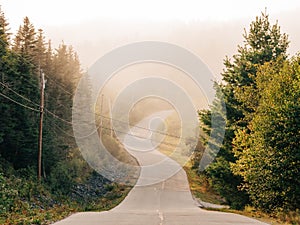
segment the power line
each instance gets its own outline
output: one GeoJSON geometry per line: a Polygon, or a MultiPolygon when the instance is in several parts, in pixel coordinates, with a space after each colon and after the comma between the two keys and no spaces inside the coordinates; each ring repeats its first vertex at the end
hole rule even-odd
{"type": "MultiPolygon", "coordinates": [[[[131,125],[128,123],[121,120],[115,119],[109,117],[96,114],[97,115],[110,120],[119,122],[120,123],[126,124],[132,127],[141,129],[155,133],[158,133],[163,135],[172,137],[176,138],[180,138],[181,137],[159,131],[147,128],[135,125],[131,125]]],[[[73,125],[73,123],[64,119],[52,112],[45,108],[44,111],[48,113],[54,117],[55,118],[70,125],[73,125]]],[[[25,105],[12,99],[9,97],[1,93],[0,93],[2,96],[13,102],[26,108],[30,109],[34,111],[40,111],[38,110],[33,108],[25,105]]],[[[11,91],[18,95],[18,96],[35,105],[40,106],[38,105],[22,95],[19,94],[1,82],[0,83],[11,91]]],[[[139,138],[143,138],[143,137],[135,135],[130,134],[123,131],[116,130],[109,128],[105,127],[105,129],[109,129],[117,132],[124,133],[129,134],[127,135],[134,136],[139,138]]],[[[80,137],[82,138],[85,138],[95,133],[101,126],[101,123],[93,132],[84,137],[80,137]]]]}
{"type": "MultiPolygon", "coordinates": [[[[133,134],[130,133],[125,131],[122,131],[108,127],[102,126],[104,125],[100,123],[97,127],[96,125],[96,129],[90,133],[86,135],[81,137],[77,137],[77,138],[82,139],[86,138],[92,135],[97,132],[99,131],[97,130],[101,127],[106,130],[108,130],[121,133],[124,134],[134,137],[135,137],[147,140],[156,141],[150,138],[145,138],[145,137],[133,134]]],[[[49,114],[50,114],[56,118],[62,120],[62,121],[67,123],[72,124],[72,123],[63,119],[51,112],[47,110],[49,114]]],[[[74,137],[75,139],[75,136],[70,134],[66,132],[60,128],[58,129],[60,130],[64,133],[71,137],[74,137]]],[[[155,131],[149,129],[143,128],[154,133],[155,131]]],[[[166,136],[169,134],[160,132],[160,134],[162,134],[166,136]]],[[[170,145],[173,145],[169,143],[167,143],[170,145]]],[[[175,137],[180,138],[182,137],[177,137],[177,136],[175,137]]],[[[105,117],[108,118],[110,117],[105,117]]],[[[137,127],[139,128],[138,125],[137,127]]],[[[123,123],[125,123],[124,121],[123,123]]],[[[58,127],[57,125],[56,127],[58,127]]],[[[134,125],[133,127],[135,127],[134,125]]],[[[156,142],[158,142],[157,140],[156,142]]],[[[161,141],[160,143],[162,143],[161,141]]]]}
{"type": "Polygon", "coordinates": [[[31,103],[39,107],[40,106],[36,103],[27,98],[20,94],[15,91],[8,86],[7,84],[0,82],[0,84],[12,92],[18,96],[31,103]]]}
{"type": "Polygon", "coordinates": [[[122,133],[130,136],[136,137],[142,139],[153,141],[160,144],[163,144],[171,146],[176,146],[176,147],[178,146],[167,142],[162,142],[155,140],[151,138],[148,138],[132,134],[128,132],[116,130],[111,128],[103,127],[103,129],[112,130],[116,132],[122,133]]]}
{"type": "Polygon", "coordinates": [[[63,84],[59,83],[58,83],[57,79],[53,78],[48,75],[45,75],[47,78],[51,80],[55,83],[59,85],[64,88],[66,88],[63,84]]]}
{"type": "Polygon", "coordinates": [[[67,132],[65,130],[61,128],[54,122],[53,125],[59,130],[68,136],[73,137],[71,138],[75,138],[75,136],[74,135],[67,132]]]}
{"type": "MultiPolygon", "coordinates": [[[[94,113],[97,115],[106,119],[110,119],[110,120],[119,122],[120,123],[128,125],[128,126],[137,128],[153,132],[153,133],[157,133],[171,137],[176,138],[181,138],[178,136],[169,134],[159,131],[147,128],[141,126],[133,125],[127,122],[109,117],[100,114],[94,113]]],[[[0,83],[0,84],[8,89],[20,97],[33,104],[37,106],[39,106],[39,105],[33,102],[29,99],[17,93],[17,92],[10,88],[5,84],[1,82],[0,83]]],[[[63,119],[47,109],[44,110],[54,117],[68,124],[72,124],[72,122],[68,121],[64,119],[63,119]]],[[[90,134],[92,134],[97,131],[95,131],[90,134]]],[[[59,83],[54,82],[57,84],[59,83]]],[[[50,77],[46,76],[47,77],[49,78],[50,77]]],[[[101,126],[100,124],[99,128],[101,126]]],[[[66,89],[65,91],[67,92],[66,89]]],[[[71,94],[70,92],[69,94],[71,94]]]]}
{"type": "Polygon", "coordinates": [[[66,93],[72,96],[73,94],[65,89],[67,87],[65,87],[61,84],[57,82],[57,81],[52,78],[48,77],[50,76],[45,75],[47,78],[55,84],[62,90],[66,93]]]}
{"type": "Polygon", "coordinates": [[[39,112],[39,110],[38,109],[34,109],[34,108],[28,106],[16,101],[5,95],[1,93],[0,94],[0,95],[9,100],[25,108],[32,110],[32,111],[39,112]]]}
{"type": "MultiPolygon", "coordinates": [[[[159,131],[143,127],[135,125],[132,125],[126,122],[116,119],[110,118],[112,117],[103,116],[99,114],[95,113],[95,114],[104,118],[119,122],[130,126],[134,128],[137,128],[152,132],[152,133],[156,133],[167,136],[179,139],[182,137],[178,136],[177,136],[166,133],[159,131]]],[[[46,109],[45,111],[47,112],[56,118],[60,120],[69,124],[73,125],[73,123],[69,121],[67,121],[58,116],[46,109]]],[[[127,134],[131,136],[133,136],[144,139],[146,138],[139,136],[130,134],[126,132],[106,127],[102,127],[113,131],[122,133],[127,134]]],[[[96,129],[89,134],[85,136],[81,137],[77,137],[80,138],[86,138],[95,133],[96,133],[101,126],[101,124],[97,126],[96,129]]]]}
{"type": "MultiPolygon", "coordinates": [[[[172,137],[176,138],[180,138],[179,136],[171,135],[166,133],[151,129],[135,125],[131,125],[131,124],[120,120],[97,114],[95,114],[104,118],[119,122],[130,126],[132,127],[141,129],[149,131],[154,133],[158,133],[163,135],[172,137]]],[[[33,111],[40,112],[40,110],[32,108],[17,101],[1,93],[0,94],[0,95],[9,100],[17,104],[33,111]]],[[[44,111],[52,116],[57,119],[70,125],[73,125],[73,123],[64,119],[52,112],[45,108],[44,111]]],[[[117,132],[143,139],[153,140],[153,139],[131,134],[127,132],[114,129],[106,127],[102,127],[105,129],[111,130],[117,132]]],[[[38,105],[22,95],[19,94],[12,89],[6,86],[4,83],[0,82],[0,83],[11,91],[18,95],[20,97],[33,104],[38,105]]],[[[85,138],[93,134],[98,131],[98,130],[101,125],[101,123],[93,132],[89,134],[84,137],[78,137],[81,138],[85,138]]],[[[73,135],[69,135],[69,136],[73,136],[74,137],[73,135]]],[[[171,144],[167,143],[170,145],[173,145],[171,144]]]]}
{"type": "MultiPolygon", "coordinates": [[[[9,100],[17,104],[33,111],[40,112],[40,110],[33,108],[29,106],[23,104],[7,96],[2,93],[0,93],[0,95],[9,100]]],[[[39,106],[39,105],[31,101],[31,100],[24,96],[16,92],[12,89],[8,87],[8,86],[1,82],[0,83],[0,84],[4,86],[11,91],[23,99],[24,99],[29,102],[37,106],[39,106]]],[[[71,124],[72,126],[72,122],[65,120],[58,116],[54,113],[45,108],[44,111],[48,113],[53,116],[53,117],[58,119],[68,124],[71,124]]]]}
{"type": "Polygon", "coordinates": [[[120,123],[122,123],[130,126],[131,127],[137,128],[153,132],[153,133],[157,133],[171,137],[176,138],[181,138],[178,136],[170,134],[155,130],[149,128],[141,127],[143,126],[133,125],[127,122],[120,120],[105,116],[95,113],[97,115],[104,118],[119,122],[120,123]]]}
{"type": "MultiPolygon", "coordinates": [[[[17,104],[33,111],[35,111],[39,112],[39,110],[28,106],[21,103],[1,93],[0,94],[0,95],[9,100],[17,104]]],[[[4,83],[0,82],[2,86],[3,85],[4,86],[11,91],[20,97],[33,104],[37,106],[39,106],[39,105],[33,102],[29,99],[28,98],[23,96],[24,95],[19,94],[12,89],[5,85],[4,83]]],[[[72,122],[66,120],[61,118],[61,117],[58,116],[54,113],[45,108],[44,110],[55,118],[56,118],[68,124],[72,124],[72,122]]]]}
{"type": "Polygon", "coordinates": [[[51,115],[55,118],[61,120],[61,121],[66,123],[72,125],[72,122],[66,120],[60,117],[54,113],[48,110],[49,109],[44,109],[45,112],[50,114],[51,115]]]}
{"type": "MultiPolygon", "coordinates": [[[[120,133],[125,134],[129,136],[136,137],[142,139],[153,141],[157,143],[166,145],[174,147],[177,147],[177,145],[166,142],[163,142],[157,141],[151,138],[148,138],[141,136],[133,134],[132,134],[129,132],[117,130],[112,128],[103,126],[104,125],[100,123],[96,128],[96,129],[87,135],[81,137],[77,137],[77,138],[82,139],[86,138],[99,131],[97,130],[101,127],[106,130],[108,130],[120,133]]],[[[55,127],[56,127],[62,132],[71,137],[76,137],[73,135],[68,133],[54,123],[55,127]]],[[[67,121],[66,121],[61,118],[57,116],[56,116],[57,118],[66,122],[71,123],[67,121]]],[[[168,136],[169,135],[165,133],[164,135],[168,136]]]]}
{"type": "MultiPolygon", "coordinates": [[[[129,125],[134,128],[137,128],[152,132],[153,133],[159,133],[159,134],[175,138],[180,139],[181,137],[173,135],[159,131],[139,126],[131,125],[129,123],[119,120],[104,116],[102,116],[104,118],[118,121],[119,122],[124,124],[129,125]]],[[[111,128],[106,127],[102,126],[107,130],[109,130],[125,134],[143,139],[148,139],[141,136],[131,134],[127,132],[118,130],[111,128]]],[[[69,121],[67,121],[58,116],[46,109],[45,111],[47,112],[56,118],[60,120],[69,124],[73,125],[73,123],[69,121]]],[[[96,133],[101,126],[101,124],[97,126],[95,130],[85,136],[79,137],[77,137],[81,139],[86,138],[95,133],[96,133]]],[[[95,114],[100,116],[102,115],[97,114],[95,114]]],[[[152,140],[151,138],[148,140],[152,140]]]]}
{"type": "MultiPolygon", "coordinates": [[[[129,136],[131,136],[136,137],[141,139],[153,141],[159,144],[161,144],[173,147],[177,147],[178,145],[167,142],[161,141],[163,142],[158,141],[154,139],[144,137],[137,135],[132,134],[128,132],[118,130],[103,126],[101,127],[105,130],[109,130],[125,134],[129,136]]],[[[61,128],[57,125],[54,122],[54,126],[62,132],[71,137],[75,138],[75,136],[71,134],[68,133],[61,128]]],[[[86,138],[97,132],[98,130],[101,126],[101,123],[93,132],[85,136],[79,137],[76,138],[82,139],[86,138]]]]}

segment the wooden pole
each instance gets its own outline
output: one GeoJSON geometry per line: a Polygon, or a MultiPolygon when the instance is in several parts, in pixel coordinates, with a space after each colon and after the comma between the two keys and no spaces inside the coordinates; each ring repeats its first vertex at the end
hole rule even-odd
{"type": "Polygon", "coordinates": [[[44,105],[44,91],[45,85],[44,74],[40,68],[39,67],[40,81],[40,114],[39,129],[38,148],[38,181],[42,180],[41,179],[42,171],[42,141],[43,123],[44,105]]]}
{"type": "Polygon", "coordinates": [[[102,138],[103,123],[103,99],[104,95],[102,93],[101,97],[101,101],[100,112],[100,120],[101,118],[100,123],[100,137],[102,138]]]}
{"type": "Polygon", "coordinates": [[[109,113],[110,121],[110,136],[113,137],[113,126],[112,115],[111,100],[109,97],[109,111],[110,115],[109,113]]]}

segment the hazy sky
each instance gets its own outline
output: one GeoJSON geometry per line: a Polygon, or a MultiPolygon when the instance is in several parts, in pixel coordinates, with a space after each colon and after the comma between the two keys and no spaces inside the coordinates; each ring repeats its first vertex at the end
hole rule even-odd
{"type": "Polygon", "coordinates": [[[248,28],[250,22],[266,8],[272,21],[278,20],[284,32],[289,34],[291,42],[290,53],[293,54],[300,50],[300,34],[298,22],[300,18],[300,0],[287,1],[275,0],[251,0],[247,1],[235,0],[209,0],[205,1],[197,0],[186,0],[182,1],[168,0],[115,0],[103,1],[89,0],[81,1],[59,0],[0,0],[0,3],[14,33],[26,15],[37,28],[42,28],[47,36],[56,47],[63,39],[66,44],[71,44],[79,54],[83,67],[86,68],[105,53],[116,47],[133,41],[152,40],[157,40],[171,42],[186,48],[195,53],[206,63],[217,76],[222,69],[222,62],[225,56],[234,54],[238,44],[242,44],[242,36],[244,27],[248,28]]]}
{"type": "Polygon", "coordinates": [[[90,0],[81,1],[61,0],[28,0],[24,1],[20,0],[2,0],[1,3],[9,17],[13,26],[19,24],[25,15],[29,15],[36,24],[44,26],[49,25],[75,24],[102,18],[108,18],[134,20],[148,20],[161,21],[177,19],[185,21],[196,20],[204,21],[208,20],[217,21],[226,21],[256,15],[266,7],[273,13],[288,11],[296,8],[300,6],[300,1],[296,0],[289,0],[285,1],[279,0],[251,0],[247,1],[233,0],[207,0],[203,1],[199,0],[162,0],[112,0],[108,1],[90,0]]]}

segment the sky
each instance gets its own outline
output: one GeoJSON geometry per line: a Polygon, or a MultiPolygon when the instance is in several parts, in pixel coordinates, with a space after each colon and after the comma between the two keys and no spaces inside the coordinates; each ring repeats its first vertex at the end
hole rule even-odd
{"type": "Polygon", "coordinates": [[[184,47],[198,55],[211,69],[217,77],[223,69],[223,60],[226,54],[230,56],[235,53],[238,44],[242,44],[244,28],[249,27],[250,22],[263,11],[267,10],[270,15],[271,21],[279,21],[283,31],[288,33],[291,41],[290,53],[295,54],[300,48],[300,30],[297,24],[299,20],[300,0],[289,0],[285,1],[279,0],[211,0],[207,1],[195,0],[186,0],[182,1],[172,0],[112,0],[108,1],[96,0],[75,1],[65,0],[0,0],[0,4],[10,25],[12,33],[16,31],[25,16],[27,15],[36,28],[42,28],[47,38],[56,46],[62,41],[73,46],[78,53],[84,68],[88,68],[102,55],[118,46],[136,41],[149,40],[167,41],[184,47]]]}
{"type": "Polygon", "coordinates": [[[288,11],[300,7],[300,1],[296,0],[289,0],[285,1],[279,0],[253,0],[249,1],[233,0],[209,0],[204,1],[198,0],[150,0],[128,0],[124,1],[120,0],[101,1],[97,0],[74,1],[66,0],[28,0],[24,1],[18,0],[1,0],[1,4],[4,8],[9,18],[11,23],[14,27],[21,22],[23,17],[27,15],[39,25],[47,26],[48,25],[70,25],[103,18],[109,19],[132,20],[142,20],[157,21],[176,20],[189,21],[193,20],[204,21],[228,21],[256,15],[266,7],[273,13],[288,11]]]}

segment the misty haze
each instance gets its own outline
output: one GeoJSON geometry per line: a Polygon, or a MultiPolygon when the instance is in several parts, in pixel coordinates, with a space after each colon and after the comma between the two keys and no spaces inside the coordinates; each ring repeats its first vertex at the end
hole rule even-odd
{"type": "Polygon", "coordinates": [[[7,225],[21,224],[90,225],[218,225],[265,225],[269,224],[288,225],[300,224],[300,147],[300,56],[299,1],[263,0],[244,1],[228,0],[146,1],[142,0],[74,1],[2,0],[0,4],[0,224],[7,225]]]}

